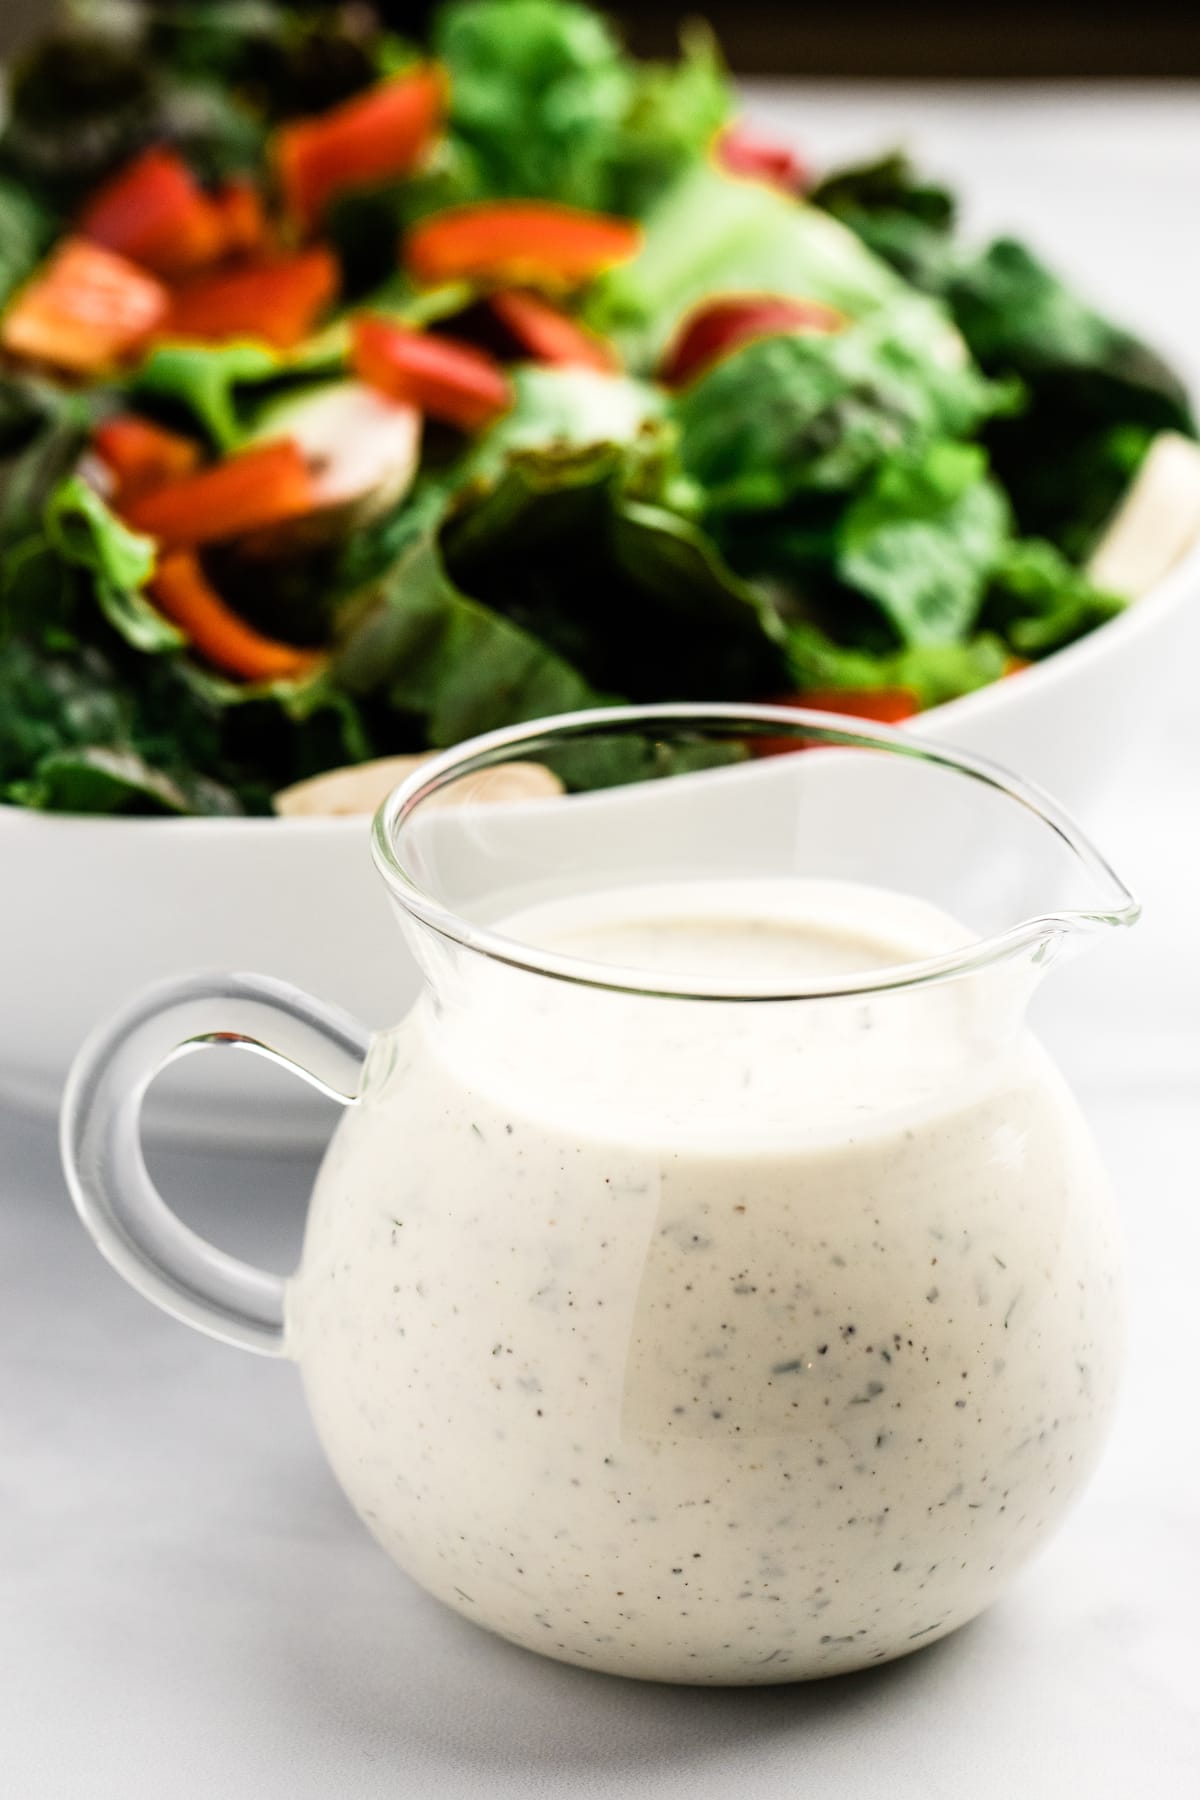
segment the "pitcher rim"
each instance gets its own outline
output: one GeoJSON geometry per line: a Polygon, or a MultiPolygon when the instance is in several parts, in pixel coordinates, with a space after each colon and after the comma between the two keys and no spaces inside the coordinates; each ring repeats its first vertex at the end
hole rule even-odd
{"type": "Polygon", "coordinates": [[[1066,809],[1039,786],[989,758],[938,743],[911,732],[840,714],[763,702],[680,702],[577,710],[522,722],[470,738],[426,760],[390,792],[373,817],[372,858],[391,895],[412,919],[446,939],[503,965],[576,985],[651,998],[750,1002],[849,999],[922,986],[973,973],[1058,937],[1135,924],[1143,909],[1138,899],[1066,809]],[[429,894],[407,870],[396,848],[395,836],[423,803],[452,781],[506,759],[519,748],[528,753],[551,738],[567,739],[610,728],[739,723],[784,726],[831,746],[876,748],[914,757],[977,780],[1010,798],[1054,831],[1110,901],[1103,906],[1049,910],[939,955],[830,979],[756,985],[602,963],[525,943],[498,930],[476,925],[429,894]]]}

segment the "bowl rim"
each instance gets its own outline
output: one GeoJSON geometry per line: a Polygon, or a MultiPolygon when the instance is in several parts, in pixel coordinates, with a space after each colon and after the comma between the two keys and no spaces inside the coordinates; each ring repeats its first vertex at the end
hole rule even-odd
{"type": "MultiPolygon", "coordinates": [[[[1104,657],[1119,652],[1120,646],[1148,628],[1193,590],[1200,590],[1200,534],[1181,558],[1150,590],[1130,601],[1121,612],[1084,636],[1011,677],[1001,677],[977,689],[917,714],[911,723],[923,735],[931,730],[940,740],[953,744],[956,726],[985,718],[1032,687],[1048,688],[1104,657]]],[[[185,831],[190,837],[230,834],[242,837],[285,833],[291,839],[323,834],[341,837],[370,835],[371,814],[330,815],[142,816],[45,812],[0,802],[0,831],[62,831],[87,828],[143,834],[152,829],[158,837],[185,831]]]]}

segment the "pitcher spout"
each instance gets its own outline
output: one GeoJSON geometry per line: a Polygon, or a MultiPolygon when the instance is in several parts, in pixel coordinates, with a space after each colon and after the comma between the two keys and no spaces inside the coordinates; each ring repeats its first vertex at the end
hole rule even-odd
{"type": "Polygon", "coordinates": [[[1067,813],[1044,792],[1011,776],[1003,777],[1009,794],[1035,815],[1050,846],[1046,872],[1048,877],[1043,909],[1017,930],[1022,938],[1042,937],[1046,956],[1084,948],[1112,929],[1129,928],[1138,922],[1142,912],[1141,902],[1098,848],[1067,813]]]}

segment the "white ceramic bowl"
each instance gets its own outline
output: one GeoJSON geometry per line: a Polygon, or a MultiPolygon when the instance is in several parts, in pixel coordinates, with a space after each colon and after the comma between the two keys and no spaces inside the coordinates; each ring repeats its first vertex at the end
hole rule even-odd
{"type": "MultiPolygon", "coordinates": [[[[55,1107],[70,1060],[91,1026],[139,987],[169,974],[216,968],[252,970],[284,978],[343,1005],[373,1027],[397,1020],[416,992],[417,977],[370,862],[366,819],[123,819],[53,816],[0,807],[3,885],[0,901],[0,1097],[47,1112],[55,1107]]],[[[993,758],[1051,791],[1062,802],[1085,811],[1165,704],[1172,675],[1190,670],[1200,646],[1200,549],[1198,544],[1158,587],[1092,635],[1019,675],[921,715],[919,733],[993,758]]],[[[326,1128],[325,1117],[302,1086],[263,1088],[248,1079],[243,1058],[192,1058],[170,1077],[170,1101],[152,1115],[157,1130],[193,1140],[310,1144],[326,1128]]],[[[619,821],[620,801],[615,797],[605,816],[619,821]]]]}

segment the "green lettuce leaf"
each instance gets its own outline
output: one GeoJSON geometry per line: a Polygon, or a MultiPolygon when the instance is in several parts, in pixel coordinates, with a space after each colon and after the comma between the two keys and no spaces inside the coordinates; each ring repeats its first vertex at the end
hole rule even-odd
{"type": "MultiPolygon", "coordinates": [[[[349,634],[335,665],[336,678],[354,692],[385,697],[387,705],[444,743],[449,704],[457,730],[468,714],[475,729],[527,716],[531,675],[542,703],[562,707],[592,703],[603,693],[653,697],[772,691],[787,671],[783,626],[762,592],[730,569],[709,537],[671,503],[680,486],[661,399],[641,383],[578,371],[522,370],[514,409],[468,454],[456,476],[441,486],[430,482],[375,528],[371,552],[356,547],[346,562],[366,575],[375,595],[366,608],[351,601],[349,634]],[[519,672],[500,681],[492,702],[485,704],[488,667],[519,672]],[[390,543],[397,560],[381,583],[377,578],[381,555],[390,543]]],[[[380,731],[377,697],[370,715],[380,731]]]]}
{"type": "Polygon", "coordinates": [[[645,430],[666,417],[668,403],[660,390],[650,384],[628,377],[585,369],[529,366],[513,371],[514,398],[511,408],[481,437],[458,466],[455,476],[464,483],[495,481],[504,470],[513,454],[531,451],[549,451],[633,444],[645,430]]]}
{"type": "Polygon", "coordinates": [[[630,74],[608,22],[588,7],[549,0],[467,0],[441,9],[434,30],[434,52],[450,71],[453,133],[465,165],[464,185],[473,198],[527,194],[603,210],[607,205],[610,146],[630,103],[630,74]]]}
{"type": "Polygon", "coordinates": [[[1062,553],[1078,564],[1085,564],[1113,513],[1117,509],[1157,433],[1152,426],[1133,421],[1099,428],[1082,423],[1072,407],[1060,410],[1052,393],[1035,394],[1026,419],[998,422],[987,435],[994,468],[1011,496],[1022,531],[1048,537],[1062,553]],[[1034,431],[1039,418],[1044,430],[1034,431]]]}
{"type": "Polygon", "coordinates": [[[678,64],[640,64],[627,56],[607,21],[591,8],[564,0],[460,0],[441,9],[434,26],[434,52],[449,69],[451,84],[451,171],[441,202],[523,194],[602,211],[638,212],[688,164],[700,156],[731,110],[731,94],[709,33],[695,27],[685,36],[678,64]]]}
{"type": "Polygon", "coordinates": [[[142,591],[154,568],[156,552],[153,540],[129,529],[81,476],[72,473],[59,480],[42,504],[35,526],[8,547],[0,561],[0,622],[9,634],[22,635],[58,651],[77,650],[105,635],[100,619],[131,649],[152,656],[181,649],[185,637],[149,603],[142,591]]]}
{"type": "Polygon", "coordinates": [[[618,340],[631,368],[652,369],[687,313],[700,302],[731,293],[766,293],[821,301],[856,318],[904,297],[898,278],[854,234],[825,212],[780,193],[765,184],[730,179],[705,161],[694,164],[646,216],[644,244],[636,257],[606,274],[596,285],[586,308],[591,325],[618,340]]]}
{"type": "Polygon", "coordinates": [[[99,495],[80,476],[71,476],[54,491],[45,508],[44,525],[47,542],[65,561],[91,576],[96,601],[109,624],[132,647],[149,655],[180,649],[186,642],[184,635],[155,609],[140,591],[154,570],[156,549],[153,539],[129,530],[109,509],[99,495]]]}
{"type": "Polygon", "coordinates": [[[913,646],[961,642],[976,622],[989,578],[1005,554],[1010,532],[1010,510],[1002,490],[987,475],[986,455],[978,446],[941,441],[913,461],[893,460],[882,465],[870,485],[847,507],[837,531],[836,571],[841,581],[878,604],[903,644],[913,646]]]}
{"type": "Polygon", "coordinates": [[[345,359],[347,339],[344,327],[334,326],[294,352],[284,353],[258,341],[245,339],[217,345],[167,341],[154,347],[131,379],[132,392],[181,411],[186,422],[200,425],[216,449],[224,453],[238,448],[254,434],[260,413],[289,382],[299,382],[338,371],[345,359]]]}
{"type": "Polygon", "coordinates": [[[42,758],[63,749],[112,742],[123,734],[127,720],[110,664],[98,651],[87,649],[76,655],[55,655],[16,637],[6,642],[0,661],[0,784],[26,776],[42,758]]]}
{"type": "Polygon", "coordinates": [[[99,575],[118,586],[138,589],[154,571],[156,550],[154,540],[127,527],[109,508],[97,492],[77,474],[62,482],[49,499],[44,516],[47,538],[66,559],[99,575]]]}
{"type": "Polygon", "coordinates": [[[810,622],[802,622],[789,631],[789,650],[793,687],[797,690],[902,688],[916,695],[922,707],[933,707],[990,684],[1004,675],[1009,653],[1000,636],[982,631],[961,644],[937,643],[907,646],[889,654],[879,655],[840,645],[810,622]]]}
{"type": "Polygon", "coordinates": [[[248,341],[237,341],[217,346],[168,342],[155,347],[134,375],[133,393],[173,402],[203,428],[217,449],[225,452],[237,446],[250,428],[245,396],[279,375],[282,358],[265,344],[248,341]]]}
{"type": "Polygon", "coordinates": [[[77,627],[78,573],[60,557],[42,534],[31,534],[0,553],[0,657],[11,639],[24,636],[44,647],[64,654],[81,648],[77,627]]]}
{"type": "Polygon", "coordinates": [[[653,62],[635,64],[632,97],[613,156],[612,190],[607,210],[642,216],[681,174],[706,153],[735,110],[734,96],[714,37],[703,21],[693,18],[685,21],[680,38],[681,56],[675,63],[653,62]]]}

